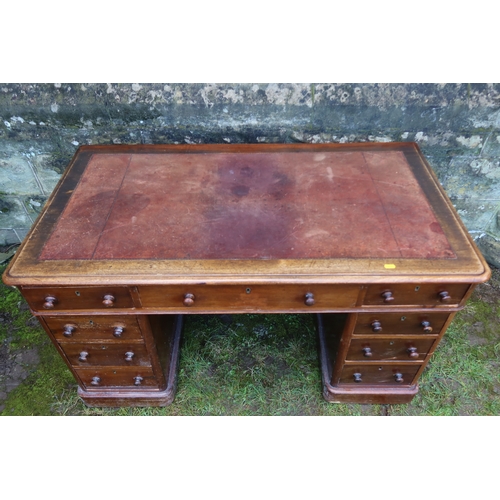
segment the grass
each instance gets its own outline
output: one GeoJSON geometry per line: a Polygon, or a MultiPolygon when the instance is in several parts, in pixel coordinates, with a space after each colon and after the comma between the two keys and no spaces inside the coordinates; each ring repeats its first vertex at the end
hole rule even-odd
{"type": "Polygon", "coordinates": [[[259,315],[255,314],[227,316],[194,315],[186,317],[183,335],[176,397],[172,405],[164,408],[131,408],[107,409],[86,407],[76,394],[77,386],[71,374],[42,329],[32,317],[18,291],[0,285],[0,311],[5,319],[0,325],[0,341],[9,344],[11,353],[34,347],[38,349],[40,360],[26,380],[9,394],[2,415],[280,415],[352,416],[357,415],[500,415],[500,386],[499,355],[500,351],[498,298],[500,290],[500,272],[495,270],[490,283],[479,286],[467,306],[456,317],[421,378],[420,391],[411,403],[402,405],[331,404],[323,401],[315,330],[311,317],[307,315],[259,315]]]}
{"type": "Polygon", "coordinates": [[[39,322],[32,316],[26,303],[18,291],[12,288],[9,288],[2,285],[0,288],[0,311],[3,321],[0,322],[0,343],[4,343],[8,342],[13,349],[25,348],[32,345],[36,345],[40,343],[44,340],[40,334],[40,328],[36,328],[39,322]]]}

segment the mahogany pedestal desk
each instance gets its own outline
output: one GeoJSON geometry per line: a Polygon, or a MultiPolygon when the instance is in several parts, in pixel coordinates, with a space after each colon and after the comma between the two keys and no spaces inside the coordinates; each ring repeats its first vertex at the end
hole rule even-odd
{"type": "Polygon", "coordinates": [[[158,406],[170,404],[174,396],[183,314],[314,313],[317,317],[324,395],[331,402],[400,403],[410,402],[418,390],[417,381],[457,310],[461,310],[476,284],[488,280],[490,271],[415,143],[361,144],[339,145],[192,145],[81,146],[3,277],[5,282],[19,288],[78,382],[80,397],[91,406],[158,406]]]}

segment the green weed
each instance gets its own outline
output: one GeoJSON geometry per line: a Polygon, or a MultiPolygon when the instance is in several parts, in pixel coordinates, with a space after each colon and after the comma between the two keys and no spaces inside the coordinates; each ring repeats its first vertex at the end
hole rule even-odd
{"type": "MultiPolygon", "coordinates": [[[[9,342],[12,348],[24,348],[42,342],[47,337],[42,333],[37,320],[33,318],[26,303],[17,289],[3,285],[0,286],[0,343],[9,342]]],[[[5,265],[0,268],[0,273],[4,271],[5,265]]]]}

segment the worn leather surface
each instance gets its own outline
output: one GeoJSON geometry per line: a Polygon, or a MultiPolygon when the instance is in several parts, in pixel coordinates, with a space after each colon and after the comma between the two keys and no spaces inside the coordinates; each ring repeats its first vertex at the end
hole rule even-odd
{"type": "Polygon", "coordinates": [[[303,152],[244,153],[94,154],[39,256],[40,260],[79,259],[263,259],[398,258],[437,259],[455,258],[454,253],[402,152],[397,151],[303,152]]]}

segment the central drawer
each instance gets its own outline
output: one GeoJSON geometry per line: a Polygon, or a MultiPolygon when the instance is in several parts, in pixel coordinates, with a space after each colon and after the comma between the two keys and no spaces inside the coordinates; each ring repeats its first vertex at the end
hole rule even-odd
{"type": "Polygon", "coordinates": [[[356,306],[360,286],[354,285],[203,285],[175,285],[173,286],[138,286],[142,308],[147,309],[159,309],[167,311],[177,311],[189,313],[202,312],[247,312],[258,311],[281,312],[292,311],[296,312],[327,311],[336,309],[351,308],[356,306]]]}

